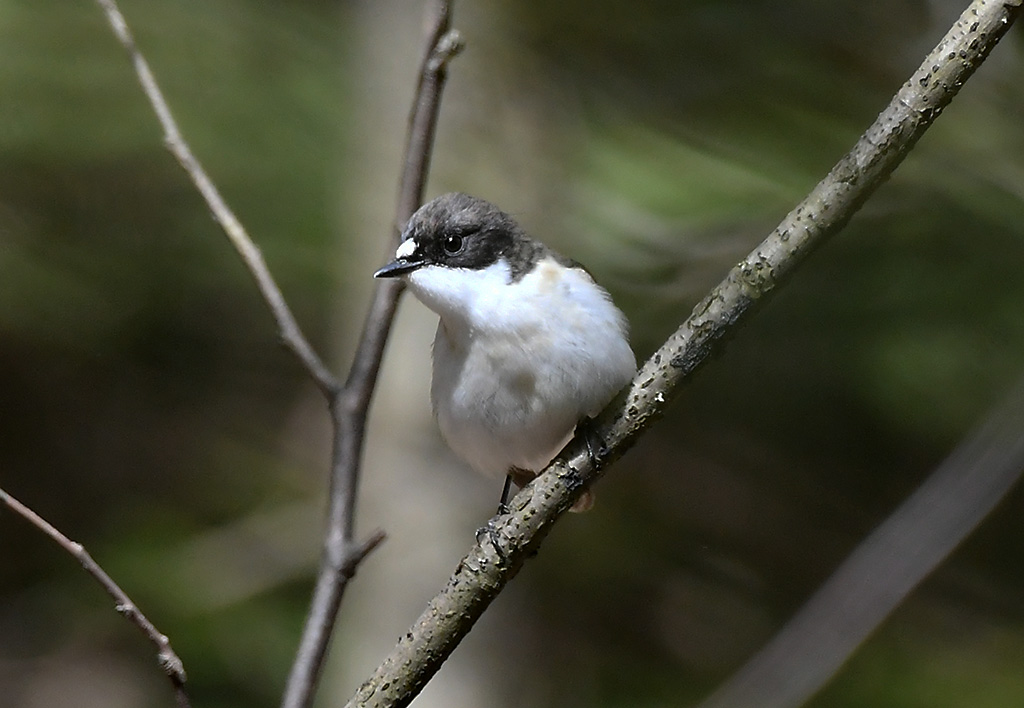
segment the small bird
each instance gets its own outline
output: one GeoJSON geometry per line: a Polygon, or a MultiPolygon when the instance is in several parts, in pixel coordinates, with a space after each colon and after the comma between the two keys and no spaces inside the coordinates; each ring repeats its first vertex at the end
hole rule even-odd
{"type": "MultiPolygon", "coordinates": [[[[433,345],[432,407],[442,436],[454,453],[478,472],[506,478],[499,511],[503,510],[511,481],[522,487],[542,471],[571,437],[576,425],[596,414],[632,379],[637,366],[629,344],[627,319],[584,268],[528,236],[511,217],[487,201],[460,193],[449,193],[424,205],[409,219],[393,261],[376,272],[373,277],[403,277],[413,295],[440,317],[433,345]]],[[[593,500],[588,490],[573,507],[578,512],[590,507],[593,500]]]]}

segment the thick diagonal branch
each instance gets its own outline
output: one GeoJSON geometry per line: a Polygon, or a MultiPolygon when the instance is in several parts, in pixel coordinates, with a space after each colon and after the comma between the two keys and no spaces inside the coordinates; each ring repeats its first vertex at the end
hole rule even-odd
{"type": "Polygon", "coordinates": [[[1005,33],[1019,12],[1020,1],[976,0],[969,7],[846,156],[752,253],[731,270],[724,281],[699,303],[690,316],[641,369],[621,400],[598,419],[599,431],[608,446],[607,454],[595,466],[587,455],[585,442],[575,438],[549,468],[512,501],[512,513],[492,519],[494,534],[485,534],[458,566],[446,585],[371,677],[367,679],[350,700],[347,706],[406,706],[444,662],[493,599],[587,486],[600,477],[606,464],[622,455],[646,428],[660,416],[681,385],[722,345],[723,340],[818,246],[841,229],[863,203],[892,172],[1005,33]]]}

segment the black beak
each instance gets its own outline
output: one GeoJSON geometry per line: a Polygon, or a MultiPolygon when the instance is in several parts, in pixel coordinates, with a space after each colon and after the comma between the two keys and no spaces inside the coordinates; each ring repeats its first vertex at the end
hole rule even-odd
{"type": "Polygon", "coordinates": [[[384,266],[374,273],[373,278],[384,278],[397,277],[411,272],[427,264],[425,259],[419,258],[399,258],[384,266]]]}

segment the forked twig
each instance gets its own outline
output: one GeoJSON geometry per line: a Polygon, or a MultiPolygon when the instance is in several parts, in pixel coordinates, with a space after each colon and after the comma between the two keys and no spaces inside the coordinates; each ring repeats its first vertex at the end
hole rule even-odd
{"type": "MultiPolygon", "coordinates": [[[[368,410],[389,333],[402,289],[399,281],[381,282],[376,288],[345,385],[330,407],[335,428],[328,519],[321,566],[297,654],[288,679],[281,708],[307,708],[311,703],[348,577],[340,570],[350,563],[359,468],[368,410]]],[[[395,217],[396,229],[406,223],[422,200],[448,62],[462,49],[462,42],[457,32],[450,29],[450,2],[440,0],[431,16],[431,23],[409,122],[408,137],[395,217]]]]}
{"type": "MultiPolygon", "coordinates": [[[[333,431],[328,518],[321,563],[303,632],[283,698],[283,708],[303,708],[310,704],[320,674],[344,590],[360,561],[386,538],[382,531],[376,531],[360,544],[354,541],[355,502],[368,409],[401,290],[400,284],[393,282],[380,283],[375,291],[356,352],[344,385],[329,371],[306,340],[259,251],[186,143],[152,74],[114,0],[97,0],[122,46],[127,50],[141,85],[163,129],[165,143],[189,177],[251,273],[276,322],[282,342],[293,352],[328,400],[333,431]]],[[[440,0],[436,6],[410,119],[408,141],[395,220],[396,225],[404,224],[421,201],[435,132],[440,95],[446,76],[448,62],[462,47],[461,37],[450,29],[450,3],[440,0]]]]}

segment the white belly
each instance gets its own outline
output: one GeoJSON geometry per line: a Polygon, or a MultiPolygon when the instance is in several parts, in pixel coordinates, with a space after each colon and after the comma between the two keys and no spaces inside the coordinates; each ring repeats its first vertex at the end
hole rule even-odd
{"type": "Polygon", "coordinates": [[[447,325],[443,314],[435,339],[431,398],[441,433],[452,450],[476,470],[493,475],[505,475],[511,466],[538,472],[559,452],[582,417],[597,414],[632,377],[636,362],[627,342],[623,316],[583,271],[562,271],[555,282],[542,271],[504,289],[520,289],[502,302],[482,303],[469,321],[447,325]],[[530,307],[525,313],[518,305],[529,302],[530,307]],[[539,306],[536,299],[549,300],[539,306]]]}
{"type": "Polygon", "coordinates": [[[493,475],[504,475],[512,466],[527,470],[538,470],[547,464],[567,441],[575,425],[582,416],[570,383],[551,366],[530,367],[526,365],[525,352],[514,342],[489,343],[488,347],[475,343],[461,351],[455,351],[440,324],[434,347],[434,371],[432,387],[432,403],[442,435],[454,452],[476,470],[493,475]]]}

